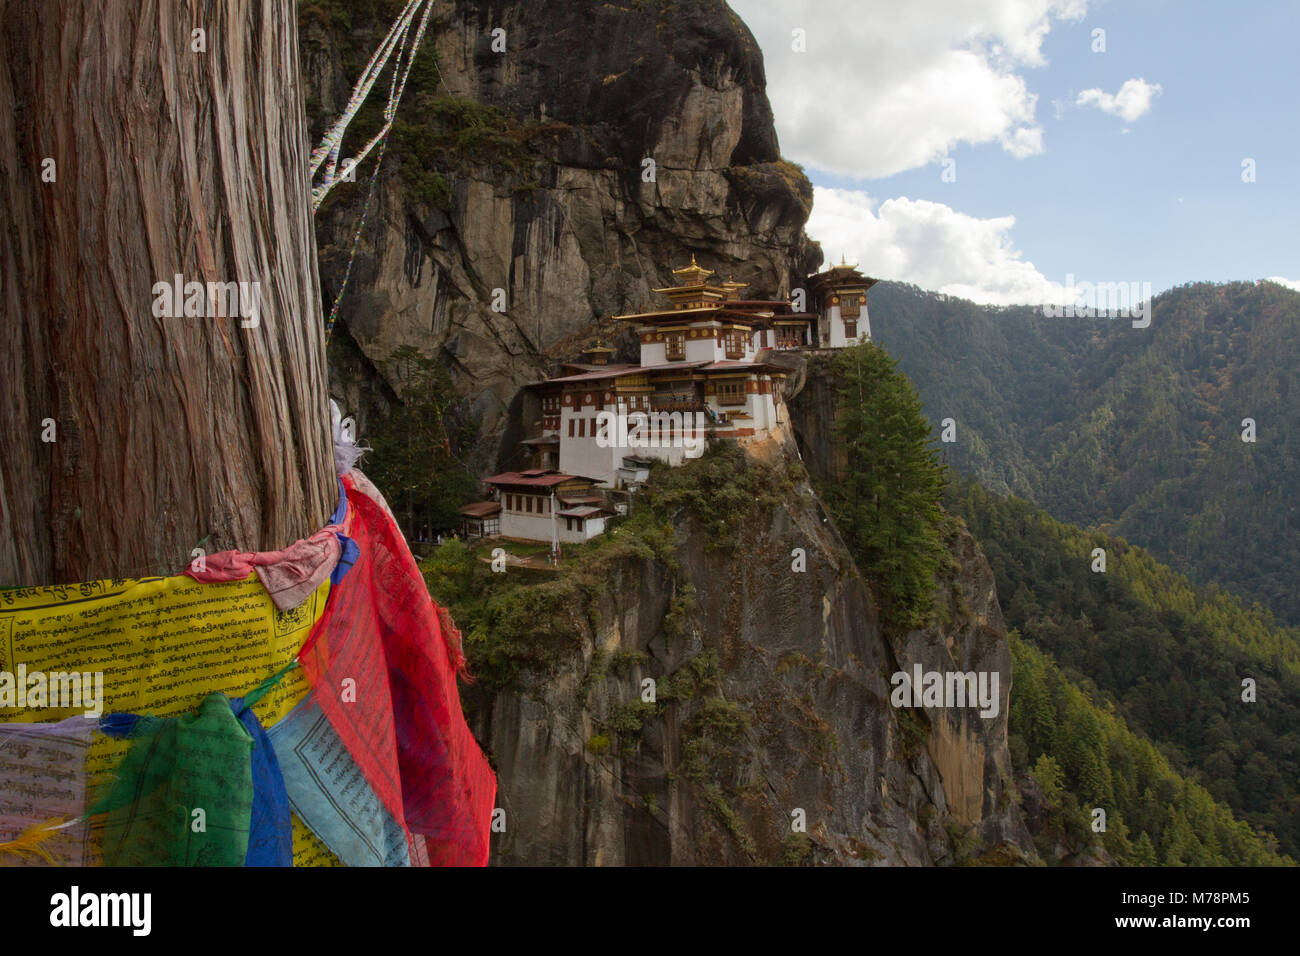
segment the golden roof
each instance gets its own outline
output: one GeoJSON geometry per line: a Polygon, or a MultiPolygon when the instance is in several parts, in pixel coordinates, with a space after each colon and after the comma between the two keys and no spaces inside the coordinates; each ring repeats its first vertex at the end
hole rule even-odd
{"type": "Polygon", "coordinates": [[[725,290],[727,299],[735,299],[739,291],[748,287],[747,283],[738,282],[734,280],[734,275],[730,275],[727,281],[720,283],[720,287],[725,290]]]}
{"type": "Polygon", "coordinates": [[[832,264],[825,270],[808,276],[807,281],[810,289],[818,293],[827,288],[849,291],[868,288],[875,284],[878,280],[860,273],[856,264],[847,264],[842,256],[841,264],[832,264]]]}
{"type": "Polygon", "coordinates": [[[672,270],[673,274],[681,279],[683,286],[701,285],[704,279],[714,274],[712,270],[707,270],[697,264],[693,253],[690,265],[677,269],[672,270]]]}

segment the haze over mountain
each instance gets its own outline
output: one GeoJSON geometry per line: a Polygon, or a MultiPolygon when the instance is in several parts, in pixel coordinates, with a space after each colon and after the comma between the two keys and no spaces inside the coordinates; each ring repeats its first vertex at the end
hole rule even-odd
{"type": "Polygon", "coordinates": [[[1300,420],[1294,376],[1300,365],[1300,294],[1273,283],[1192,284],[1156,296],[1149,328],[1135,328],[1128,319],[1045,318],[1039,308],[992,308],[888,282],[875,285],[869,298],[873,332],[917,386],[937,434],[944,419],[954,419],[956,441],[944,444],[948,463],[990,489],[1035,501],[1061,521],[1100,528],[1149,549],[1159,559],[1199,584],[1216,585],[1269,607],[1283,622],[1300,623],[1297,563],[1300,558],[1300,517],[1297,513],[1300,420]],[[1254,421],[1254,441],[1243,440],[1248,418],[1254,421]]]}

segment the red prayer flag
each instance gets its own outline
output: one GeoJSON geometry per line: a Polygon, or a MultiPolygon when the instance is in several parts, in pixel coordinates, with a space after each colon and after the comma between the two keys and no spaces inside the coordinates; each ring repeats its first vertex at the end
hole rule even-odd
{"type": "Polygon", "coordinates": [[[355,471],[343,478],[348,502],[347,534],[357,542],[361,557],[331,593],[325,612],[298,658],[323,711],[386,808],[412,835],[412,863],[424,857],[419,844],[424,842],[430,865],[487,865],[496,778],[467,725],[460,706],[456,675],[464,668],[458,638],[448,616],[431,599],[417,565],[393,517],[379,497],[373,497],[357,487],[373,487],[355,471]]]}

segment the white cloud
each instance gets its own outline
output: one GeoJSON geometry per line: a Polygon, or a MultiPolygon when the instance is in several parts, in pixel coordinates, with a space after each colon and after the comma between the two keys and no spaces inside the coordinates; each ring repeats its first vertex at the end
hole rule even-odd
{"type": "Polygon", "coordinates": [[[812,169],[853,178],[883,177],[935,161],[956,145],[997,143],[1014,157],[1028,156],[1043,152],[1042,129],[1036,118],[1037,99],[1019,71],[1044,65],[1041,45],[1054,20],[1079,20],[1086,10],[1086,0],[916,0],[872,4],[868,16],[860,0],[731,0],[731,4],[752,30],[763,51],[770,98],[784,155],[812,169]],[[792,30],[805,30],[806,52],[792,51],[792,30]]]}
{"type": "Polygon", "coordinates": [[[1293,290],[1300,292],[1300,280],[1288,279],[1281,277],[1269,277],[1266,281],[1276,283],[1293,290]]]}
{"type": "Polygon", "coordinates": [[[1023,158],[1043,152],[1043,130],[1039,127],[1029,128],[1023,127],[1014,131],[1010,136],[1003,139],[1003,148],[1017,158],[1023,158]]]}
{"type": "Polygon", "coordinates": [[[913,283],[924,288],[992,305],[1031,304],[1066,301],[1064,285],[1047,280],[1014,246],[1010,234],[1015,222],[1014,215],[981,220],[932,201],[895,198],[878,203],[862,191],[816,187],[812,214],[807,227],[810,236],[820,241],[828,261],[839,262],[842,256],[877,278],[913,283]]]}
{"type": "Polygon", "coordinates": [[[1078,94],[1075,105],[1084,106],[1095,106],[1103,112],[1120,117],[1126,122],[1133,122],[1149,111],[1154,97],[1160,95],[1162,88],[1160,84],[1148,84],[1144,78],[1130,78],[1123,83],[1116,94],[1109,94],[1098,88],[1087,89],[1078,94]]]}

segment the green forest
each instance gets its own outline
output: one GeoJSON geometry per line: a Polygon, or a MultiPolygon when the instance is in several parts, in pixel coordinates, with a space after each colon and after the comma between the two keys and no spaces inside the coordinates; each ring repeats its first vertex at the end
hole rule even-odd
{"type": "Polygon", "coordinates": [[[1118,864],[1130,866],[1290,865],[1291,858],[1278,855],[1276,841],[1240,820],[1204,787],[1179,774],[1157,746],[1131,731],[1115,708],[1081,682],[1072,681],[1052,659],[1011,631],[1010,638],[1014,672],[1009,741],[1015,771],[1032,775],[1052,807],[1048,826],[1036,839],[1041,857],[1051,863],[1053,846],[1059,844],[1077,853],[1093,844],[1100,844],[1118,864]],[[1093,811],[1106,811],[1104,833],[1093,830],[1093,811]]]}
{"type": "Polygon", "coordinates": [[[935,573],[946,555],[941,529],[943,516],[939,503],[944,486],[944,470],[930,444],[930,430],[914,387],[883,348],[869,342],[840,351],[832,368],[840,400],[835,432],[847,455],[843,481],[819,488],[861,570],[873,587],[886,624],[903,631],[922,624],[931,604],[935,573]]]}
{"type": "MultiPolygon", "coordinates": [[[[408,346],[397,348],[380,367],[387,379],[401,389],[400,397],[392,392],[373,414],[358,413],[365,473],[384,490],[387,501],[411,541],[427,540],[458,527],[460,519],[459,507],[476,493],[480,483],[468,466],[479,424],[467,401],[456,395],[446,366],[408,346]]],[[[359,351],[348,335],[335,335],[330,344],[331,356],[336,358],[336,377],[349,383],[346,360],[356,361],[359,351]]]]}
{"type": "Polygon", "coordinates": [[[1300,394],[1293,379],[1300,364],[1300,294],[1271,282],[1185,285],[1156,296],[1149,329],[1134,329],[1128,319],[1044,318],[1037,309],[986,307],[902,285],[880,282],[870,294],[873,332],[917,387],[935,431],[944,418],[955,419],[957,441],[941,445],[948,464],[994,491],[1018,495],[1039,504],[1059,519],[1125,537],[1198,584],[1219,586],[1267,607],[1286,623],[1300,626],[1300,512],[1300,394]],[[1255,421],[1255,442],[1242,441],[1245,418],[1255,421]]]}
{"type": "Polygon", "coordinates": [[[1217,591],[1202,591],[1126,542],[1061,524],[1028,502],[991,495],[970,479],[945,475],[914,388],[883,347],[870,343],[841,351],[832,367],[841,401],[836,430],[847,456],[843,482],[820,489],[860,568],[871,583],[888,624],[903,630],[923,623],[943,552],[941,496],[950,511],[964,518],[989,558],[1012,632],[1013,684],[1009,743],[1016,771],[1033,776],[1052,808],[1038,851],[1049,862],[1059,844],[1079,852],[1096,843],[1124,865],[1257,865],[1284,861],[1300,842],[1298,782],[1300,735],[1295,691],[1300,687],[1300,634],[1274,627],[1271,617],[1217,591]],[[1256,702],[1241,701],[1241,679],[1255,680],[1256,702]],[[1106,829],[1095,834],[1090,812],[1106,810],[1106,829]],[[1109,559],[1105,571],[1093,571],[1099,546],[1109,559]]]}
{"type": "Polygon", "coordinates": [[[1124,540],[1058,522],[1030,502],[991,494],[970,479],[951,481],[945,506],[965,520],[991,564],[1008,627],[1015,630],[1011,728],[1013,759],[1027,770],[1045,755],[1063,772],[1063,788],[1079,807],[1115,806],[1131,834],[1146,832],[1158,863],[1253,862],[1253,843],[1221,819],[1223,806],[1258,830],[1273,834],[1282,853],[1297,857],[1300,847],[1300,630],[1278,626],[1269,614],[1215,588],[1199,588],[1124,540]],[[1244,700],[1246,678],[1254,682],[1254,701],[1244,700]]]}

